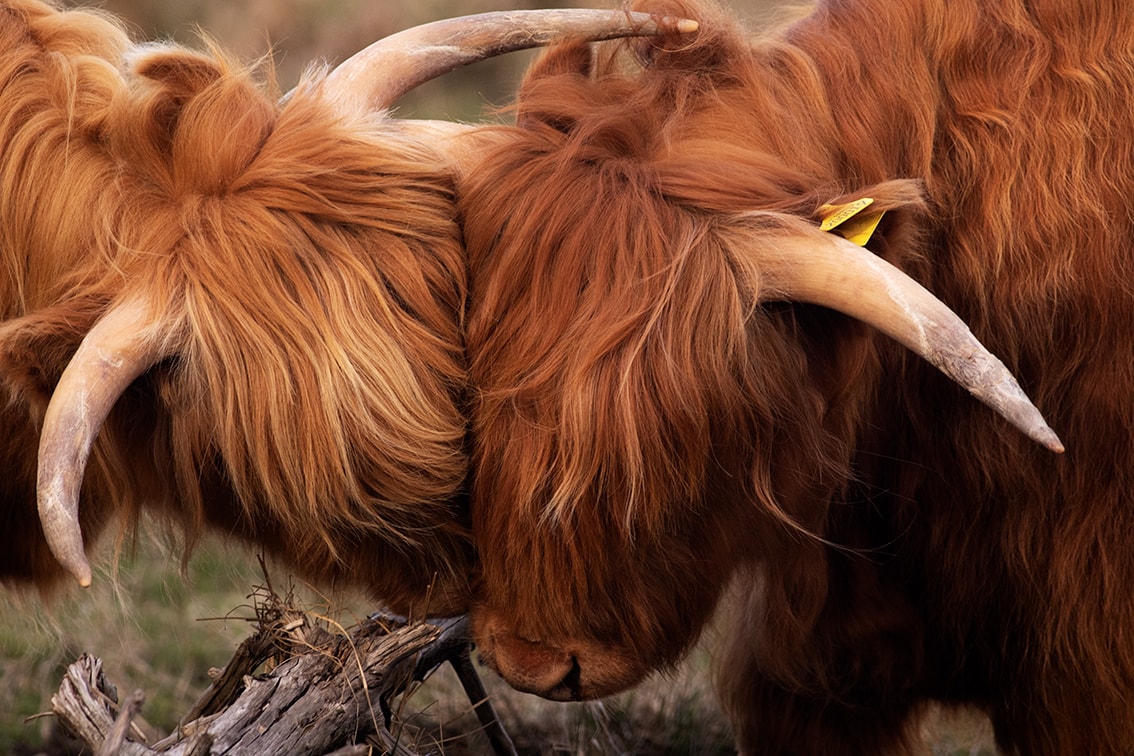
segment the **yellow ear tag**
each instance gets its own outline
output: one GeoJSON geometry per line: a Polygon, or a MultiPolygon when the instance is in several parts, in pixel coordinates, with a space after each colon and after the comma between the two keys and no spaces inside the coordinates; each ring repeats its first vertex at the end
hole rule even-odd
{"type": "Polygon", "coordinates": [[[864,246],[870,238],[884,215],[885,211],[861,212],[875,202],[872,198],[861,198],[850,203],[838,205],[823,205],[817,210],[821,217],[820,230],[831,231],[860,246],[864,246]]]}

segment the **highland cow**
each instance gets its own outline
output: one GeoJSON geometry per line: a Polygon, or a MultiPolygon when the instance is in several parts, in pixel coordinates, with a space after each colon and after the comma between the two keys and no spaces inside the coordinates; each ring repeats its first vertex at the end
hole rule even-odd
{"type": "Polygon", "coordinates": [[[611,694],[676,661],[700,633],[732,581],[746,593],[732,615],[719,683],[745,753],[870,754],[915,752],[918,719],[931,702],[974,705],[989,714],[1001,749],[1027,754],[1126,754],[1134,743],[1134,497],[1134,213],[1134,5],[1124,0],[821,0],[810,15],[753,44],[725,12],[695,0],[645,0],[633,8],[699,20],[696,36],[554,48],[533,67],[518,94],[515,125],[478,132],[459,200],[470,273],[467,345],[472,393],[472,524],[480,559],[473,630],[483,657],[516,687],[558,700],[611,694]],[[913,349],[964,383],[995,368],[970,369],[970,346],[923,341],[942,322],[906,275],[948,304],[1003,361],[1068,445],[1067,452],[1040,419],[977,403],[913,349]],[[1010,416],[1042,445],[1020,434],[1000,415],[1010,416]]]}
{"type": "Polygon", "coordinates": [[[455,214],[453,158],[431,147],[434,130],[389,118],[383,108],[421,81],[470,60],[576,33],[595,37],[657,30],[651,19],[615,12],[504,14],[428,25],[385,39],[334,70],[315,69],[285,98],[219,51],[133,45],[113,19],[88,11],[64,11],[36,0],[0,2],[0,393],[0,581],[51,586],[65,571],[90,584],[86,547],[115,519],[127,533],[145,510],[183,530],[190,548],[207,527],[255,545],[316,583],[358,585],[397,611],[458,612],[466,607],[471,557],[466,500],[466,370],[462,331],[466,297],[466,264],[455,214]]]}

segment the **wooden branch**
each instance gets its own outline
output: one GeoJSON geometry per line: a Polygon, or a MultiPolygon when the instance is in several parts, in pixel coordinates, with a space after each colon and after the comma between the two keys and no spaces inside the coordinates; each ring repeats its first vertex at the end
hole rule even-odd
{"type": "Polygon", "coordinates": [[[449,659],[466,694],[472,703],[476,714],[493,749],[498,756],[518,756],[515,747],[510,737],[501,724],[485,688],[471,660],[468,648],[464,647],[457,654],[449,659]]]}
{"type": "MultiPolygon", "coordinates": [[[[441,630],[433,625],[419,624],[388,635],[383,628],[375,635],[374,627],[361,629],[355,636],[291,659],[264,678],[247,680],[245,690],[234,704],[209,723],[205,730],[213,737],[212,751],[230,754],[299,753],[322,754],[346,744],[360,733],[374,732],[385,726],[378,704],[402,691],[412,679],[417,653],[439,637],[441,630]]],[[[176,747],[168,752],[174,754],[182,752],[176,747]]]]}
{"type": "MultiPolygon", "coordinates": [[[[67,729],[97,752],[114,728],[116,718],[112,713],[112,706],[117,703],[117,691],[104,677],[101,659],[84,654],[76,662],[69,666],[59,689],[51,701],[53,711],[67,729]]],[[[123,756],[143,756],[152,752],[147,748],[131,741],[124,741],[117,752],[123,756]]]]}
{"type": "Polygon", "coordinates": [[[97,756],[116,756],[121,753],[134,719],[139,713],[145,699],[144,691],[136,690],[122,708],[109,733],[97,752],[97,756]]]}
{"type": "MultiPolygon", "coordinates": [[[[212,684],[172,736],[150,746],[129,739],[129,724],[142,704],[139,692],[115,719],[113,713],[117,695],[102,673],[101,660],[85,655],[71,665],[51,705],[61,721],[96,753],[102,748],[128,756],[186,756],[279,753],[297,754],[362,753],[367,742],[401,756],[414,756],[390,731],[389,702],[442,663],[453,661],[467,690],[476,690],[480,682],[464,683],[467,675],[476,672],[468,661],[467,619],[461,618],[399,625],[379,616],[363,623],[349,636],[332,634],[293,610],[271,612],[261,619],[257,632],[243,643],[225,669],[216,673],[212,684]],[[254,670],[273,654],[286,658],[267,674],[255,675],[254,670]]],[[[498,754],[515,754],[507,735],[495,719],[480,687],[473,704],[498,754]]]]}

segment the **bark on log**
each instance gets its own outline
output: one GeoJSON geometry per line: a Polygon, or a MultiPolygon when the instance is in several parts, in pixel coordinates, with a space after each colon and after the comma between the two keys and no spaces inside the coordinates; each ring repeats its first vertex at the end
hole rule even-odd
{"type": "MultiPolygon", "coordinates": [[[[96,752],[106,741],[115,724],[116,719],[111,707],[117,703],[117,691],[104,676],[100,659],[84,654],[69,667],[58,691],[52,698],[52,709],[65,727],[96,752]]],[[[145,756],[150,750],[132,741],[124,741],[117,752],[123,756],[145,756]]]]}
{"type": "MultiPolygon", "coordinates": [[[[69,668],[59,692],[51,701],[58,718],[96,753],[105,746],[127,756],[224,754],[232,756],[270,753],[315,754],[362,752],[354,746],[375,745],[375,752],[413,756],[390,730],[390,701],[447,660],[459,665],[463,680],[468,671],[467,621],[462,618],[391,626],[389,619],[373,618],[363,623],[350,636],[332,634],[305,620],[301,614],[289,609],[261,622],[258,632],[243,643],[225,670],[219,674],[175,734],[149,746],[132,740],[127,728],[140,703],[139,693],[118,713],[115,692],[103,674],[100,660],[85,655],[69,668]],[[289,657],[265,675],[251,674],[269,654],[281,652],[289,657]]],[[[498,753],[515,753],[487,701],[473,701],[498,753]]]]}

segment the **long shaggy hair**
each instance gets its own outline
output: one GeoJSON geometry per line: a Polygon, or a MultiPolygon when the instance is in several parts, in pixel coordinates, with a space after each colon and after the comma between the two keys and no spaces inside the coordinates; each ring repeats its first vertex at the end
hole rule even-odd
{"type": "Polygon", "coordinates": [[[727,15],[705,2],[636,2],[635,9],[701,20],[695,38],[559,48],[545,55],[524,80],[515,125],[484,136],[489,149],[460,197],[471,271],[468,349],[474,386],[474,525],[482,561],[478,625],[485,646],[510,633],[534,660],[541,641],[576,653],[568,683],[575,695],[604,695],[675,659],[699,632],[730,578],[738,575],[750,594],[736,612],[720,683],[743,747],[750,752],[903,753],[915,750],[917,715],[929,700],[975,704],[991,714],[1001,748],[1026,753],[1123,753],[1134,740],[1134,643],[1123,629],[1134,623],[1131,482],[1134,466],[1134,256],[1131,252],[1134,130],[1134,6],[1124,2],[824,2],[807,18],[753,45],[727,15]],[[1005,362],[1069,445],[1060,459],[1033,445],[907,350],[840,315],[807,305],[757,303],[762,277],[751,252],[814,231],[819,205],[863,196],[890,210],[870,247],[951,305],[1005,362]]]}
{"type": "Polygon", "coordinates": [[[190,544],[209,525],[263,547],[312,580],[357,584],[403,609],[433,592],[435,612],[461,605],[469,557],[463,497],[466,470],[462,325],[466,270],[453,205],[452,177],[441,158],[379,115],[352,119],[336,114],[321,97],[316,71],[280,106],[275,93],[214,48],[203,54],[176,48],[129,48],[119,30],[86,12],[63,13],[35,2],[6,2],[0,97],[3,256],[12,275],[3,288],[6,322],[0,340],[0,360],[7,394],[5,464],[22,472],[4,482],[3,516],[19,520],[3,537],[20,545],[2,573],[11,577],[50,575],[34,506],[34,437],[45,403],[71,353],[96,319],[116,302],[139,296],[167,329],[172,357],[130,388],[101,435],[81,512],[86,532],[94,534],[113,507],[129,526],[145,507],[162,512],[185,530],[190,544]]]}

